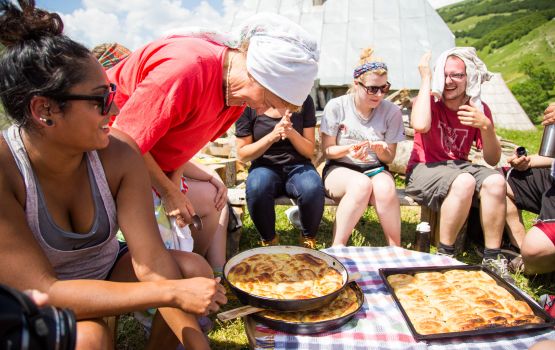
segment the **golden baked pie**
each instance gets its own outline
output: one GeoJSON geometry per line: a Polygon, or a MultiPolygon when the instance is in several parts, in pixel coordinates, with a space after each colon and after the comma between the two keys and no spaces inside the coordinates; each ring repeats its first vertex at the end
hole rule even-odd
{"type": "Polygon", "coordinates": [[[396,296],[417,332],[424,335],[431,334],[467,331],[485,328],[518,326],[525,324],[533,324],[546,322],[542,318],[535,315],[529,304],[521,300],[516,300],[510,292],[499,284],[489,275],[482,271],[473,271],[453,269],[445,272],[424,272],[412,274],[399,274],[387,276],[387,280],[394,290],[396,296]]]}
{"type": "Polygon", "coordinates": [[[229,282],[238,288],[253,295],[277,299],[307,299],[327,295],[343,287],[343,276],[335,269],[329,266],[324,260],[307,253],[293,255],[280,253],[281,254],[256,254],[245,259],[230,269],[227,278],[229,282]]]}
{"type": "Polygon", "coordinates": [[[338,297],[331,302],[331,303],[316,310],[293,312],[286,312],[264,311],[259,314],[267,318],[289,322],[298,323],[311,323],[336,319],[354,312],[359,307],[357,296],[353,288],[347,287],[339,293],[338,297]]]}

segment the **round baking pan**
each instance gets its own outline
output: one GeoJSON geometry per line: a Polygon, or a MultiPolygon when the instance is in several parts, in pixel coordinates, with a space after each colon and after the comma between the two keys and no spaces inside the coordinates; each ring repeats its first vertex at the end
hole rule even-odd
{"type": "Polygon", "coordinates": [[[357,296],[358,306],[355,310],[348,314],[338,318],[329,320],[314,322],[306,322],[302,323],[279,320],[268,318],[262,315],[262,313],[256,313],[248,316],[274,330],[295,334],[315,334],[330,331],[340,327],[349,321],[361,308],[364,302],[364,294],[356,282],[354,281],[347,284],[346,288],[352,288],[357,296]]]}
{"type": "Polygon", "coordinates": [[[349,277],[345,266],[334,257],[323,252],[302,247],[294,246],[269,246],[265,247],[254,248],[240,253],[228,260],[223,269],[224,277],[230,288],[243,305],[249,305],[260,308],[269,309],[277,311],[302,311],[315,309],[329,303],[334,300],[347,284],[349,277]],[[342,287],[335,291],[326,295],[318,297],[306,299],[278,299],[258,296],[242,290],[236,287],[226,279],[232,267],[233,267],[247,258],[259,254],[302,254],[306,253],[323,260],[331,267],[338,271],[342,276],[342,287]]]}

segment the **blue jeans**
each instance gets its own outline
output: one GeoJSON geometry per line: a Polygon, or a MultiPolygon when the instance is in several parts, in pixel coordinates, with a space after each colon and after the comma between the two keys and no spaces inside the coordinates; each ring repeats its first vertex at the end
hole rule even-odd
{"type": "Polygon", "coordinates": [[[256,166],[250,169],[246,184],[246,196],[248,209],[254,224],[264,241],[269,241],[275,237],[275,213],[274,206],[275,198],[285,195],[296,200],[299,208],[303,236],[315,237],[323,214],[325,195],[321,178],[312,164],[295,164],[297,165],[273,166],[256,166]]]}

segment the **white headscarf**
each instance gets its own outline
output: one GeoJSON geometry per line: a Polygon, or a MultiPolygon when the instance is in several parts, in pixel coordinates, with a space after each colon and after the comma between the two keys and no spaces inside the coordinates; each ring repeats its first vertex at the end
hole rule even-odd
{"type": "Polygon", "coordinates": [[[319,52],[316,40],[299,25],[280,15],[268,13],[259,13],[246,20],[240,27],[239,34],[225,33],[199,28],[184,28],[172,30],[171,34],[199,37],[214,41],[232,48],[238,48],[243,42],[249,42],[246,64],[248,72],[263,86],[282,99],[294,105],[301,106],[309,94],[317,74],[318,68],[319,52]]]}
{"type": "Polygon", "coordinates": [[[467,80],[466,91],[466,95],[470,97],[470,101],[475,105],[483,112],[483,106],[481,100],[481,84],[486,81],[489,81],[493,75],[488,71],[486,66],[477,56],[475,48],[471,47],[456,47],[445,51],[438,57],[435,66],[432,81],[432,93],[436,99],[441,99],[444,88],[445,77],[444,69],[446,61],[449,56],[455,56],[460,58],[465,63],[467,80]]]}

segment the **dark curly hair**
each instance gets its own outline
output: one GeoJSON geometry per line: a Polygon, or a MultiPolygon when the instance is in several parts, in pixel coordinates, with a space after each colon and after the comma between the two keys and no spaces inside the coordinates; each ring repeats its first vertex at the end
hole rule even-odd
{"type": "Polygon", "coordinates": [[[30,127],[31,123],[30,102],[33,96],[53,96],[65,94],[71,87],[85,79],[85,65],[89,64],[90,52],[86,47],[70,39],[62,33],[63,29],[63,23],[59,15],[36,8],[34,0],[18,0],[18,6],[9,0],[0,0],[0,41],[5,47],[0,58],[0,98],[7,114],[17,125],[26,128],[30,127]]]}

